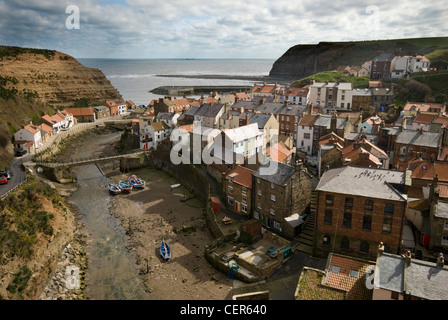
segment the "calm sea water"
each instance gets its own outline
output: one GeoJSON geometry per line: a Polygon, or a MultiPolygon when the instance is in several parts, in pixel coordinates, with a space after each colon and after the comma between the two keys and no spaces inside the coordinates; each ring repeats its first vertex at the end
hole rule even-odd
{"type": "Polygon", "coordinates": [[[222,59],[200,59],[196,60],[168,59],[143,59],[139,60],[111,59],[85,59],[76,59],[85,66],[100,69],[111,82],[114,87],[117,88],[125,100],[131,100],[138,105],[142,104],[146,105],[160,96],[150,93],[149,91],[160,86],[164,86],[227,85],[253,85],[254,81],[232,79],[232,76],[268,76],[275,60],[253,59],[254,60],[222,59]],[[196,75],[228,75],[230,79],[204,79],[173,77],[161,77],[157,75],[183,75],[187,76],[196,75]]]}

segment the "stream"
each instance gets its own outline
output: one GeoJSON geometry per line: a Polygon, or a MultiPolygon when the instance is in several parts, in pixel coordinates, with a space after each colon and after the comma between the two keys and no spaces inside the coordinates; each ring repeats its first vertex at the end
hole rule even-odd
{"type": "MultiPolygon", "coordinates": [[[[73,168],[78,180],[78,189],[71,195],[70,200],[78,209],[81,215],[82,222],[89,233],[88,245],[85,249],[88,257],[88,264],[85,293],[91,300],[142,300],[151,299],[150,294],[146,292],[143,282],[140,278],[135,263],[135,256],[126,248],[128,237],[119,219],[110,212],[110,195],[107,187],[109,180],[102,173],[95,164],[91,164],[73,168]]],[[[83,151],[78,153],[84,156],[90,156],[99,151],[103,147],[110,144],[120,137],[118,133],[110,135],[103,135],[94,139],[86,139],[83,151]]]]}
{"type": "Polygon", "coordinates": [[[127,250],[127,236],[119,220],[109,211],[110,197],[107,187],[108,179],[104,177],[95,164],[78,167],[74,171],[76,172],[79,186],[77,191],[73,193],[70,199],[78,208],[82,216],[82,221],[90,235],[89,245],[87,249],[88,263],[86,295],[92,300],[143,300],[151,298],[146,292],[135,265],[135,257],[127,250]]]}

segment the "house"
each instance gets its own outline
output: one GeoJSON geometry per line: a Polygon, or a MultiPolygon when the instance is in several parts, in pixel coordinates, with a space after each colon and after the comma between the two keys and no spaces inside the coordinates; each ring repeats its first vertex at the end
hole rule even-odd
{"type": "Polygon", "coordinates": [[[264,135],[263,131],[259,129],[258,122],[250,124],[232,129],[223,130],[222,148],[223,147],[221,154],[218,152],[214,155],[220,160],[227,164],[232,163],[242,164],[245,163],[256,164],[261,155],[265,155],[266,145],[263,145],[264,135]]]}
{"type": "Polygon", "coordinates": [[[407,102],[403,109],[404,112],[404,116],[416,116],[419,114],[424,113],[429,114],[442,115],[446,110],[446,104],[433,103],[421,102],[407,102]]]}
{"type": "Polygon", "coordinates": [[[318,172],[320,177],[324,171],[333,168],[342,167],[341,150],[344,148],[345,140],[333,132],[331,132],[321,137],[319,142],[318,159],[318,172]]]}
{"type": "Polygon", "coordinates": [[[219,120],[219,129],[223,130],[226,129],[232,129],[240,126],[242,121],[242,117],[244,113],[244,111],[239,111],[233,110],[231,109],[224,112],[219,120]]]}
{"type": "Polygon", "coordinates": [[[443,128],[444,129],[448,128],[448,116],[447,118],[444,114],[443,116],[437,116],[431,124],[430,127],[430,132],[441,132],[443,128]]]}
{"type": "Polygon", "coordinates": [[[448,300],[448,290],[446,284],[448,280],[448,269],[445,265],[443,254],[438,254],[436,262],[429,262],[413,258],[411,253],[407,252],[401,255],[385,252],[380,243],[373,276],[373,291],[372,300],[448,300]]]}
{"type": "Polygon", "coordinates": [[[345,136],[345,130],[347,123],[347,118],[343,117],[339,117],[335,114],[327,115],[322,115],[318,114],[316,119],[314,123],[313,134],[313,146],[311,155],[316,156],[318,155],[319,146],[319,142],[322,137],[331,132],[333,132],[339,136],[339,137],[344,138],[345,136]]]}
{"type": "Polygon", "coordinates": [[[153,149],[156,150],[158,146],[161,142],[170,137],[171,129],[165,122],[162,121],[158,122],[153,122],[145,126],[144,130],[140,134],[140,150],[149,150],[153,149]]]}
{"type": "Polygon", "coordinates": [[[235,111],[251,113],[254,113],[257,105],[257,102],[255,101],[244,101],[238,100],[240,101],[236,101],[231,107],[232,110],[235,111]]]}
{"type": "Polygon", "coordinates": [[[366,279],[370,276],[370,271],[374,269],[375,265],[375,261],[362,259],[335,253],[329,253],[325,270],[325,276],[322,282],[323,285],[346,292],[346,300],[372,300],[373,288],[368,287],[366,284],[366,279]]]}
{"type": "Polygon", "coordinates": [[[423,159],[437,159],[442,140],[442,133],[425,132],[421,129],[419,130],[404,130],[399,133],[395,141],[395,148],[394,153],[393,166],[396,167],[401,164],[405,163],[414,158],[419,157],[423,159]]]}
{"type": "Polygon", "coordinates": [[[219,124],[219,120],[221,116],[222,116],[226,109],[224,104],[213,102],[211,103],[205,103],[201,105],[194,115],[194,121],[199,123],[203,126],[211,128],[218,128],[219,124]]]}
{"type": "MultiPolygon", "coordinates": [[[[38,122],[40,124],[44,123],[52,127],[53,131],[55,134],[59,132],[62,129],[66,127],[66,123],[65,118],[58,114],[52,115],[54,116],[45,115],[41,117],[38,122]]],[[[69,109],[64,109],[67,110],[69,109]]]]}
{"type": "MultiPolygon", "coordinates": [[[[93,107],[95,115],[95,118],[99,120],[110,117],[110,110],[108,107],[104,106],[96,106],[94,107],[93,107]]],[[[141,110],[143,109],[138,109],[141,110]]]]}
{"type": "Polygon", "coordinates": [[[415,55],[411,56],[406,57],[409,59],[408,66],[408,70],[410,73],[419,72],[425,72],[429,70],[430,68],[430,60],[426,57],[423,55],[415,55]]]}
{"type": "Polygon", "coordinates": [[[69,112],[75,117],[77,122],[95,122],[96,120],[95,109],[92,107],[88,107],[84,108],[68,108],[64,109],[69,112]]]}
{"type": "Polygon", "coordinates": [[[51,127],[45,123],[43,123],[39,126],[41,133],[41,137],[43,145],[44,144],[54,135],[52,127],[51,127]]]}
{"type": "Polygon", "coordinates": [[[285,103],[284,108],[280,111],[279,116],[279,131],[280,135],[289,136],[295,141],[297,137],[298,123],[302,115],[306,108],[303,106],[298,106],[285,103]]]}
{"type": "Polygon", "coordinates": [[[263,133],[266,140],[265,143],[268,144],[271,142],[274,136],[278,136],[279,128],[279,123],[276,118],[273,114],[266,114],[258,113],[253,115],[250,119],[248,124],[257,124],[259,130],[263,133]]]}
{"type": "Polygon", "coordinates": [[[366,134],[378,134],[382,125],[384,121],[378,116],[377,115],[373,115],[365,120],[358,128],[358,132],[362,132],[366,134]]]}
{"type": "Polygon", "coordinates": [[[416,116],[412,123],[412,130],[417,130],[421,129],[426,132],[430,131],[432,122],[438,117],[436,116],[438,115],[421,113],[416,116]]]}
{"type": "Polygon", "coordinates": [[[367,259],[375,258],[378,243],[383,242],[387,248],[387,252],[397,253],[400,249],[402,236],[403,223],[406,207],[405,173],[397,171],[383,169],[346,166],[341,168],[331,169],[323,174],[316,189],[317,193],[316,228],[314,247],[315,256],[326,256],[331,252],[367,259]]]}
{"type": "Polygon", "coordinates": [[[76,122],[73,115],[65,109],[61,111],[60,111],[57,113],[60,117],[64,119],[65,122],[63,128],[61,129],[67,129],[73,126],[76,122]]]}
{"type": "Polygon", "coordinates": [[[254,95],[255,96],[276,96],[282,95],[284,91],[284,87],[278,85],[277,83],[273,84],[267,84],[265,81],[263,84],[259,84],[255,83],[249,94],[253,100],[254,95]]]}
{"type": "Polygon", "coordinates": [[[390,88],[373,88],[372,91],[373,106],[377,112],[387,112],[389,109],[394,103],[393,101],[395,96],[395,92],[393,88],[394,87],[390,88]]]}
{"type": "Polygon", "coordinates": [[[378,168],[389,169],[390,159],[386,152],[377,146],[366,139],[362,138],[354,142],[350,145],[346,147],[341,150],[342,158],[342,164],[347,165],[369,167],[369,166],[378,168]],[[361,161],[364,159],[365,161],[361,161]]]}
{"type": "Polygon", "coordinates": [[[274,161],[285,164],[291,164],[292,158],[292,156],[295,150],[295,148],[291,149],[293,150],[287,148],[287,147],[280,143],[275,143],[275,144],[268,146],[266,152],[267,158],[273,161],[274,161]]]}
{"type": "Polygon", "coordinates": [[[333,109],[337,107],[337,96],[338,84],[333,82],[315,82],[313,79],[313,83],[310,86],[309,102],[316,106],[323,108],[333,109]]]}
{"type": "Polygon", "coordinates": [[[339,83],[337,86],[336,102],[336,106],[337,108],[350,110],[352,109],[353,84],[349,82],[350,83],[339,83]]]}
{"type": "Polygon", "coordinates": [[[285,90],[284,95],[280,97],[280,102],[283,102],[288,101],[292,104],[298,105],[305,106],[308,104],[309,89],[307,88],[289,88],[285,90]]]}
{"type": "Polygon", "coordinates": [[[275,102],[267,102],[266,100],[262,99],[256,107],[255,110],[256,113],[271,114],[272,114],[276,117],[278,121],[280,121],[279,116],[281,112],[285,106],[285,103],[275,102]]]}
{"type": "Polygon", "coordinates": [[[314,124],[318,116],[316,115],[307,115],[302,116],[299,121],[297,129],[296,147],[298,151],[303,152],[310,154],[312,153],[313,145],[313,134],[314,124]]]}
{"type": "Polygon", "coordinates": [[[263,165],[254,172],[254,191],[253,202],[254,206],[253,213],[253,218],[262,220],[264,227],[287,237],[294,238],[300,231],[300,226],[303,222],[306,209],[310,203],[311,191],[311,178],[302,168],[300,164],[294,167],[279,163],[270,161],[263,165]]]}
{"type": "Polygon", "coordinates": [[[378,79],[389,78],[391,73],[391,68],[392,60],[394,59],[395,55],[396,54],[390,53],[379,53],[372,61],[372,65],[371,78],[374,79],[378,79]]]}
{"type": "Polygon", "coordinates": [[[225,194],[226,203],[226,207],[235,212],[246,216],[250,216],[252,211],[252,176],[254,171],[250,169],[240,165],[238,165],[235,169],[231,170],[225,177],[223,180],[223,194],[225,194]]]}
{"type": "Polygon", "coordinates": [[[394,163],[395,142],[397,137],[402,130],[402,128],[391,125],[385,125],[380,127],[379,135],[378,136],[379,140],[378,144],[377,144],[379,148],[386,152],[390,159],[390,163],[394,163]]]}
{"type": "Polygon", "coordinates": [[[40,127],[32,124],[28,124],[17,131],[14,135],[14,145],[15,151],[22,150],[26,150],[30,153],[36,150],[42,146],[42,138],[41,131],[40,127]]]}
{"type": "Polygon", "coordinates": [[[177,121],[181,114],[177,113],[163,112],[159,112],[155,118],[156,123],[157,122],[162,121],[166,123],[170,128],[177,126],[177,121]]]}
{"type": "Polygon", "coordinates": [[[355,111],[359,111],[366,110],[371,106],[373,106],[373,93],[372,89],[366,88],[357,88],[352,90],[352,110],[355,111]]]}
{"type": "Polygon", "coordinates": [[[127,106],[126,103],[121,100],[109,100],[105,102],[105,106],[109,108],[110,110],[110,116],[115,116],[124,114],[127,110],[127,106]]]}

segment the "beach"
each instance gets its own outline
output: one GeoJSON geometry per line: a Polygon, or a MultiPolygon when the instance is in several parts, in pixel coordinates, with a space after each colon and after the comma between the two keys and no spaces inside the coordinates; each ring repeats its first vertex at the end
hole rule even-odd
{"type": "MultiPolygon", "coordinates": [[[[204,245],[213,239],[207,227],[203,210],[203,204],[195,197],[183,202],[184,195],[189,195],[188,190],[182,186],[171,190],[171,185],[178,183],[175,179],[157,169],[143,168],[134,173],[146,181],[146,186],[140,190],[136,189],[127,194],[123,193],[113,197],[111,211],[121,222],[129,237],[128,249],[135,254],[137,267],[147,289],[156,300],[218,300],[231,299],[231,293],[233,286],[233,281],[226,275],[213,268],[204,258],[204,245]],[[170,260],[165,261],[159,253],[160,244],[162,239],[166,240],[171,249],[172,255],[170,260]]],[[[124,180],[130,175],[111,170],[104,166],[104,172],[115,181],[124,180]]]]}

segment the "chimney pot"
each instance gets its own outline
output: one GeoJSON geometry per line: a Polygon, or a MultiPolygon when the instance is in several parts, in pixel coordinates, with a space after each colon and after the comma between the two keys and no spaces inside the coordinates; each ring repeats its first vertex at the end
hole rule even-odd
{"type": "Polygon", "coordinates": [[[380,242],[380,243],[378,247],[378,254],[383,254],[384,252],[384,246],[383,242],[380,242]]]}

